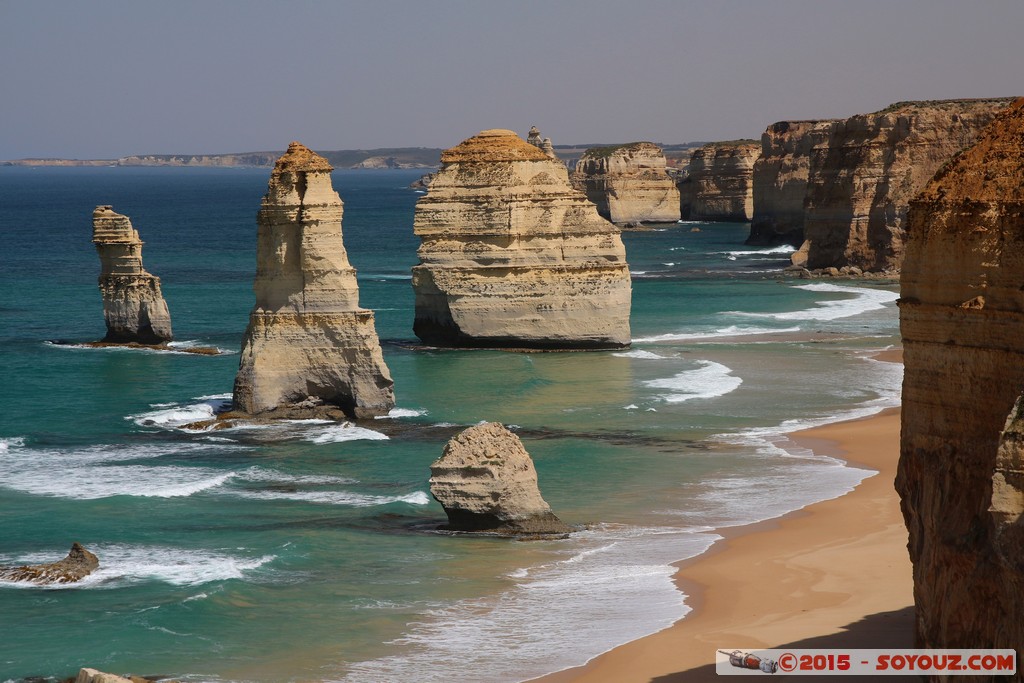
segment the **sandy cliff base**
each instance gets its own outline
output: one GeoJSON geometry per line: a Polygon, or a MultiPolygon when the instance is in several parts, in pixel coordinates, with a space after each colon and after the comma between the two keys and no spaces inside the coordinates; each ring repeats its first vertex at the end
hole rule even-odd
{"type": "MultiPolygon", "coordinates": [[[[537,679],[546,683],[586,682],[591,683],[675,683],[719,680],[714,669],[715,649],[798,648],[802,649],[913,647],[913,607],[911,568],[906,548],[907,536],[893,484],[899,452],[900,413],[894,409],[870,418],[808,430],[793,435],[801,445],[879,471],[843,497],[819,503],[775,521],[733,529],[706,554],[681,564],[677,580],[695,611],[670,628],[612,650],[584,666],[537,679]]],[[[841,680],[852,681],[861,677],[846,676],[841,680]]],[[[804,682],[819,677],[801,677],[804,682]]]]}

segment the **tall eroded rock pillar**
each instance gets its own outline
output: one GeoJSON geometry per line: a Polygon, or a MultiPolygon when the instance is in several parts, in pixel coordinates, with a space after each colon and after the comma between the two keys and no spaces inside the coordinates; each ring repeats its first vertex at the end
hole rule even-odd
{"type": "Polygon", "coordinates": [[[631,283],[619,230],[601,217],[583,194],[570,186],[566,166],[508,130],[487,130],[442,153],[442,167],[430,183],[428,194],[417,202],[414,229],[422,242],[419,250],[420,264],[413,268],[413,287],[416,295],[414,331],[425,343],[443,346],[468,346],[558,348],[617,348],[630,345],[629,322],[631,283]]]}
{"type": "Polygon", "coordinates": [[[1024,102],[1021,98],[983,130],[977,143],[947,164],[909,205],[906,251],[901,280],[900,316],[905,358],[901,454],[896,484],[909,532],[909,549],[914,571],[918,647],[931,648],[1018,648],[1018,658],[1024,643],[1024,444],[1020,397],[1024,387],[1024,102]]]}
{"type": "Polygon", "coordinates": [[[359,307],[355,270],[350,266],[342,237],[343,202],[333,189],[328,161],[295,141],[274,167],[258,216],[257,269],[254,286],[256,301],[245,336],[234,391],[235,408],[254,415],[302,403],[310,397],[341,408],[349,416],[364,417],[385,414],[394,406],[393,383],[382,355],[372,312],[359,307]]]}
{"type": "Polygon", "coordinates": [[[169,311],[161,291],[159,278],[145,271],[142,264],[142,242],[128,217],[114,212],[109,204],[96,207],[93,213],[93,241],[101,261],[99,284],[102,295],[107,334],[102,342],[119,343],[162,344],[173,339],[169,311]]]}

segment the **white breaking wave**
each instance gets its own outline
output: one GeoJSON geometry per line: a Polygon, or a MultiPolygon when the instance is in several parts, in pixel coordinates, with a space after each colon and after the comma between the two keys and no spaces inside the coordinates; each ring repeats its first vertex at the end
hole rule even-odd
{"type": "Polygon", "coordinates": [[[802,310],[776,313],[761,313],[733,311],[728,314],[782,320],[813,321],[828,321],[852,316],[870,311],[883,309],[886,304],[898,300],[898,293],[886,290],[860,287],[842,286],[826,283],[817,283],[794,286],[798,289],[817,292],[852,294],[857,296],[850,298],[837,300],[817,301],[812,308],[802,310]]]}
{"type": "Polygon", "coordinates": [[[191,423],[213,419],[217,413],[226,409],[231,404],[231,394],[222,394],[198,397],[195,403],[183,404],[179,403],[165,404],[158,404],[162,406],[156,410],[130,415],[125,418],[140,426],[166,428],[170,429],[179,428],[191,423]]]}
{"type": "Polygon", "coordinates": [[[742,379],[731,374],[733,370],[726,366],[712,361],[700,360],[700,368],[684,371],[668,378],[644,381],[644,385],[653,388],[670,390],[668,394],[661,396],[662,400],[672,404],[695,399],[706,399],[718,397],[732,392],[742,384],[742,379]]]}
{"type": "Polygon", "coordinates": [[[658,360],[664,360],[665,357],[648,351],[640,350],[630,350],[632,351],[614,353],[611,355],[619,357],[643,359],[658,360]]]}
{"type": "Polygon", "coordinates": [[[604,525],[574,534],[572,540],[550,545],[553,561],[507,574],[514,586],[496,596],[462,600],[443,608],[427,610],[421,619],[410,624],[406,634],[391,643],[402,649],[402,653],[354,664],[342,680],[348,683],[416,680],[431,683],[480,680],[483,671],[487,680],[520,681],[582,663],[609,649],[666,627],[689,611],[672,579],[676,570],[670,563],[704,552],[718,536],[673,528],[647,528],[604,525]],[[586,638],[580,638],[580,624],[586,624],[586,638]],[[553,646],[572,643],[571,647],[553,646]]]}
{"type": "Polygon", "coordinates": [[[402,502],[413,505],[427,505],[430,501],[429,495],[421,491],[399,496],[386,496],[365,494],[349,491],[327,491],[323,490],[297,491],[258,490],[254,491],[230,491],[231,495],[256,500],[294,501],[355,507],[370,507],[402,502]]]}
{"type": "Polygon", "coordinates": [[[334,425],[320,429],[308,431],[303,439],[317,444],[336,443],[357,440],[388,440],[388,436],[382,433],[356,426],[350,423],[344,423],[340,425],[334,425]]]}
{"type": "Polygon", "coordinates": [[[416,409],[400,408],[396,407],[396,408],[391,409],[387,415],[379,416],[375,416],[375,419],[387,419],[407,417],[415,417],[425,415],[429,412],[424,409],[416,409]]]}
{"type": "Polygon", "coordinates": [[[704,332],[678,333],[669,333],[633,339],[632,343],[649,343],[673,341],[686,341],[712,338],[746,336],[796,332],[800,331],[800,327],[775,328],[744,326],[729,326],[704,332]]]}
{"type": "Polygon", "coordinates": [[[768,254],[791,254],[797,250],[793,246],[786,245],[779,246],[762,249],[757,249],[739,250],[715,252],[715,253],[722,254],[734,257],[740,257],[761,255],[768,254]]]}
{"type": "MultiPolygon", "coordinates": [[[[182,549],[163,546],[140,546],[116,544],[88,544],[88,548],[100,558],[100,565],[97,570],[79,582],[49,586],[40,586],[27,582],[0,581],[0,586],[29,588],[66,589],[98,588],[102,589],[117,588],[152,581],[157,581],[182,586],[234,579],[245,579],[245,575],[277,559],[272,555],[250,558],[214,551],[182,549]]],[[[12,558],[3,558],[2,564],[33,564],[51,562],[58,556],[62,557],[66,550],[44,554],[38,553],[12,558]]]]}

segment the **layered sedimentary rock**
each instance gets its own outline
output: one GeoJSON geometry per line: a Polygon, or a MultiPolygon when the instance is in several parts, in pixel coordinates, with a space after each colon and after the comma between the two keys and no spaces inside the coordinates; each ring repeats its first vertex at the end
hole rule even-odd
{"type": "Polygon", "coordinates": [[[814,121],[783,121],[770,125],[762,136],[760,155],[754,163],[752,173],[752,194],[753,210],[750,236],[746,243],[751,245],[770,246],[781,244],[801,245],[804,240],[804,204],[809,176],[812,150],[818,146],[827,143],[837,120],[814,121]]]}
{"type": "Polygon", "coordinates": [[[76,542],[72,546],[66,558],[53,563],[12,567],[0,567],[0,579],[10,581],[26,581],[40,585],[72,583],[79,581],[89,575],[99,567],[99,562],[97,557],[76,542]]]}
{"type": "Polygon", "coordinates": [[[572,175],[572,183],[596,205],[599,214],[620,225],[644,222],[675,222],[679,220],[679,193],[674,181],[666,171],[666,160],[661,148],[649,142],[634,142],[626,145],[590,148],[579,160],[572,175]]]}
{"type": "Polygon", "coordinates": [[[697,220],[746,222],[751,220],[753,213],[753,197],[752,182],[753,166],[761,151],[761,144],[752,140],[712,143],[693,151],[684,176],[679,183],[681,214],[682,219],[697,220]]]}
{"type": "Polygon", "coordinates": [[[517,436],[498,423],[483,423],[464,430],[449,441],[441,457],[431,465],[430,491],[433,496],[444,508],[449,520],[449,529],[463,531],[485,531],[515,534],[559,534],[568,532],[572,529],[556,517],[540,494],[537,475],[533,462],[517,436]]]}
{"type": "Polygon", "coordinates": [[[938,169],[960,151],[974,142],[978,134],[1011,101],[1006,99],[961,100],[897,103],[880,112],[855,116],[839,122],[832,128],[827,144],[813,147],[805,200],[804,237],[810,241],[808,268],[857,266],[866,271],[898,271],[903,259],[906,214],[910,200],[921,190],[938,169]]]}
{"type": "Polygon", "coordinates": [[[1024,531],[1024,450],[1021,397],[1024,386],[1024,128],[1024,98],[983,131],[977,144],[944,167],[909,206],[906,257],[902,269],[900,311],[905,361],[901,455],[896,483],[910,535],[909,549],[914,568],[918,647],[936,648],[1020,648],[1024,642],[1024,531]]]}
{"type": "Polygon", "coordinates": [[[109,204],[96,207],[93,213],[93,241],[101,262],[99,285],[102,296],[107,332],[103,342],[118,343],[161,344],[173,338],[169,311],[161,291],[159,278],[147,272],[142,265],[142,242],[128,217],[114,212],[109,204]]]}
{"type": "Polygon", "coordinates": [[[527,142],[543,151],[545,155],[552,159],[558,159],[554,151],[553,145],[550,138],[542,138],[540,133],[536,126],[532,126],[528,133],[527,142]]]}
{"type": "Polygon", "coordinates": [[[570,186],[565,166],[507,130],[487,130],[444,152],[441,168],[416,206],[414,228],[422,242],[418,252],[421,263],[413,268],[413,287],[416,295],[414,331],[424,342],[432,345],[559,348],[616,348],[630,344],[629,320],[631,283],[619,230],[601,217],[583,195],[570,186]]]}
{"type": "Polygon", "coordinates": [[[258,216],[257,268],[254,288],[256,300],[245,335],[234,390],[234,409],[254,414],[322,401],[341,408],[349,416],[364,417],[387,413],[394,404],[393,383],[384,362],[371,311],[359,307],[355,271],[349,264],[342,236],[343,203],[332,187],[329,162],[295,141],[275,165],[258,216]]]}

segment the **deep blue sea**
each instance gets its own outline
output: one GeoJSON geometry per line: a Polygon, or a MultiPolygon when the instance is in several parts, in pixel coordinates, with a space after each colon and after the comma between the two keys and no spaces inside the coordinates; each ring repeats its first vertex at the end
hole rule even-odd
{"type": "Polygon", "coordinates": [[[352,425],[309,423],[198,433],[180,429],[229,401],[242,336],[252,304],[257,210],[269,176],[268,169],[62,168],[0,168],[0,498],[0,565],[54,561],[77,540],[100,556],[101,569],[78,585],[49,588],[0,582],[0,680],[73,676],[79,667],[201,681],[513,682],[578,664],[618,644],[661,629],[687,613],[686,597],[673,586],[671,563],[706,551],[722,527],[766,519],[848,491],[870,473],[798,448],[784,436],[789,430],[872,413],[899,401],[900,366],[873,360],[872,353],[898,343],[895,284],[783,278],[789,250],[745,247],[746,224],[685,223],[623,235],[633,276],[632,349],[622,352],[550,353],[422,349],[414,343],[411,278],[418,242],[412,232],[416,171],[335,171],[334,184],[345,203],[344,236],[364,307],[373,309],[399,405],[389,418],[352,425]],[[542,493],[563,521],[589,526],[567,540],[536,542],[432,533],[445,514],[428,493],[429,467],[453,432],[483,420],[513,424],[536,462],[542,493]],[[67,346],[105,335],[90,214],[99,203],[129,216],[143,239],[145,268],[161,278],[178,344],[215,346],[227,352],[219,356],[67,346]]]}

